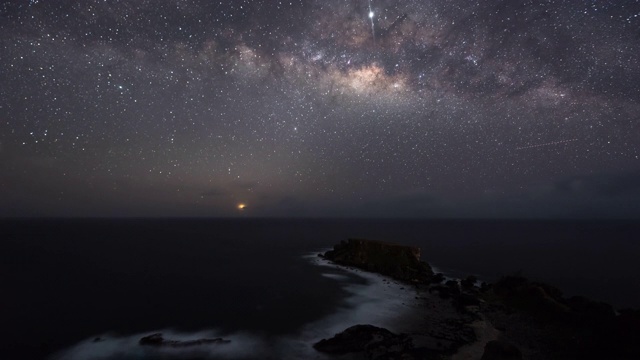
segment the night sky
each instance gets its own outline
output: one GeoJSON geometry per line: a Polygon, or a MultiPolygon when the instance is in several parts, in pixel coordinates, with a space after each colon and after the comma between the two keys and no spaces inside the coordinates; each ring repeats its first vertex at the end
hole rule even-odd
{"type": "Polygon", "coordinates": [[[487,218],[640,218],[640,0],[559,1],[377,0],[204,1],[188,0],[23,0],[0,2],[0,216],[240,216],[487,218]]]}

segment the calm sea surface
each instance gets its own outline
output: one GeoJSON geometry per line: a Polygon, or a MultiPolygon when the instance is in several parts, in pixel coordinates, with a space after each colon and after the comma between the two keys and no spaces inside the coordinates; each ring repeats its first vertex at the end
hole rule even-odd
{"type": "Polygon", "coordinates": [[[321,250],[349,237],[369,238],[421,246],[423,259],[448,274],[462,276],[474,274],[489,282],[500,276],[518,273],[559,286],[567,295],[581,294],[622,307],[640,307],[640,225],[632,222],[448,221],[382,220],[165,220],[2,220],[0,227],[0,359],[44,358],[86,339],[107,333],[125,336],[161,329],[191,332],[214,328],[224,332],[247,332],[267,337],[294,334],[305,325],[331,314],[347,295],[336,279],[321,275],[322,270],[303,256],[321,250]]]}

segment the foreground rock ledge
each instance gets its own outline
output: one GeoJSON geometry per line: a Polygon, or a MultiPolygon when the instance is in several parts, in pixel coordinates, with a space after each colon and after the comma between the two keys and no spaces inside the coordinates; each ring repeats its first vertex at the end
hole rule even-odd
{"type": "Polygon", "coordinates": [[[329,339],[324,339],[315,344],[314,347],[317,351],[335,355],[340,355],[348,353],[364,353],[366,358],[371,359],[375,359],[382,356],[405,355],[413,349],[412,340],[406,335],[397,335],[386,329],[370,325],[356,325],[349,328],[329,339]]]}
{"type": "Polygon", "coordinates": [[[433,271],[427,263],[420,261],[420,249],[416,247],[393,244],[380,241],[360,239],[349,239],[334,246],[333,250],[327,251],[323,256],[327,259],[337,264],[356,267],[368,271],[379,273],[401,281],[424,284],[429,283],[433,275],[433,271]]]}

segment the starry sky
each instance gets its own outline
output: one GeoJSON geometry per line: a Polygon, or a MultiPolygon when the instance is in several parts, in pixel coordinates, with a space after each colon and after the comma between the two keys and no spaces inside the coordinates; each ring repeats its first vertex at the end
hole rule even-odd
{"type": "Polygon", "coordinates": [[[215,1],[181,0],[17,0],[0,2],[0,216],[101,216],[348,217],[500,218],[640,218],[640,0],[482,0],[254,0],[215,1]]]}

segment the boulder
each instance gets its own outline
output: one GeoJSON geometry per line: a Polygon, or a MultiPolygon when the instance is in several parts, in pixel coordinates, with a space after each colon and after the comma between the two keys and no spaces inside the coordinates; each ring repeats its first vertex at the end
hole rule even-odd
{"type": "Polygon", "coordinates": [[[483,354],[481,360],[522,360],[522,353],[518,348],[513,345],[503,341],[499,340],[494,340],[488,342],[485,346],[483,354]]]}
{"type": "Polygon", "coordinates": [[[437,284],[441,283],[445,281],[445,276],[441,273],[436,273],[432,278],[432,283],[436,283],[437,284]]]}
{"type": "Polygon", "coordinates": [[[616,315],[614,308],[609,304],[602,302],[592,300],[582,296],[573,296],[566,301],[568,305],[575,314],[584,322],[600,323],[613,321],[616,315]]]}
{"type": "Polygon", "coordinates": [[[480,299],[474,295],[463,293],[464,294],[460,294],[457,298],[457,301],[458,305],[463,307],[470,306],[476,306],[480,305],[480,299]]]}
{"type": "Polygon", "coordinates": [[[444,299],[448,299],[452,297],[451,289],[449,287],[440,285],[435,285],[437,286],[431,286],[429,289],[429,293],[431,293],[436,292],[439,296],[440,298],[444,299]]]}
{"type": "Polygon", "coordinates": [[[456,280],[449,280],[445,282],[445,285],[450,289],[453,294],[460,294],[461,291],[459,282],[456,280]]]}
{"type": "Polygon", "coordinates": [[[461,280],[460,284],[463,289],[469,289],[474,288],[478,278],[473,275],[469,275],[468,277],[462,280],[461,280]]]}
{"type": "Polygon", "coordinates": [[[408,336],[403,334],[399,335],[393,333],[387,329],[376,327],[372,325],[356,325],[349,328],[329,339],[324,339],[313,345],[316,350],[325,353],[336,355],[340,355],[350,353],[364,353],[368,359],[377,359],[388,358],[393,355],[400,355],[409,352],[414,348],[411,340],[408,336]]]}
{"type": "Polygon", "coordinates": [[[571,310],[569,306],[567,306],[560,290],[547,284],[536,282],[532,282],[525,278],[517,276],[509,276],[501,279],[493,285],[493,292],[497,295],[505,300],[507,304],[519,309],[524,310],[538,317],[543,317],[547,320],[553,320],[566,319],[571,310]]]}
{"type": "Polygon", "coordinates": [[[341,265],[357,267],[364,270],[379,273],[401,281],[417,283],[428,283],[431,279],[433,275],[433,271],[427,263],[420,261],[420,249],[416,247],[393,244],[378,241],[359,239],[350,239],[334,246],[334,249],[329,251],[324,254],[325,258],[341,265]]]}

